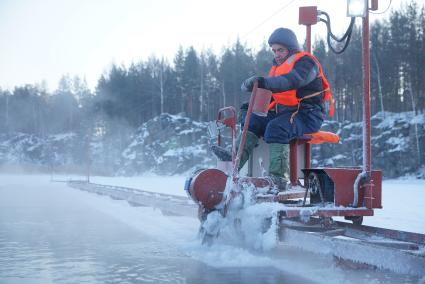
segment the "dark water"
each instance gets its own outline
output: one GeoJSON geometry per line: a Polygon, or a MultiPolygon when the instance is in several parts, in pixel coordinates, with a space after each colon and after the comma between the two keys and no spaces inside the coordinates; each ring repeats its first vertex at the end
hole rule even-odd
{"type": "Polygon", "coordinates": [[[0,177],[0,283],[312,283],[301,276],[297,276],[272,267],[235,267],[215,268],[194,259],[172,243],[144,233],[100,211],[81,201],[74,189],[67,188],[64,183],[53,183],[46,181],[46,177],[0,177]]]}

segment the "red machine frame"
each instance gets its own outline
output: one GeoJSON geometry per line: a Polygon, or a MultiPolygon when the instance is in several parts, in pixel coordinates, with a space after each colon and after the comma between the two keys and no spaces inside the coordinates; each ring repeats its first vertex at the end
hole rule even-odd
{"type": "MultiPolygon", "coordinates": [[[[363,32],[363,39],[362,43],[363,47],[362,61],[363,69],[363,99],[364,103],[363,116],[364,125],[363,146],[363,168],[325,168],[311,169],[311,146],[308,139],[294,139],[290,144],[290,183],[292,187],[302,186],[303,187],[308,187],[307,177],[309,173],[317,170],[322,171],[334,182],[334,192],[335,196],[334,203],[335,208],[319,208],[313,215],[325,217],[338,216],[355,216],[357,217],[373,215],[373,208],[382,208],[381,200],[382,184],[382,176],[381,171],[371,171],[370,99],[369,32],[369,20],[367,15],[363,20],[362,30],[363,32]],[[304,182],[304,186],[300,183],[298,174],[299,170],[299,155],[298,151],[300,146],[304,148],[303,155],[304,167],[303,171],[305,175],[304,182]]],[[[316,6],[311,6],[307,7],[300,7],[299,12],[299,23],[306,26],[306,43],[307,51],[311,53],[311,26],[317,23],[318,10],[316,6]]],[[[245,121],[245,125],[240,142],[239,149],[243,148],[245,141],[247,128],[252,112],[252,106],[255,99],[257,89],[257,85],[254,85],[249,107],[245,121]]],[[[241,152],[240,150],[236,155],[233,151],[233,169],[232,174],[234,180],[238,179],[238,170],[241,152]]],[[[235,125],[230,125],[229,122],[236,123],[235,113],[233,108],[234,117],[227,117],[222,123],[232,128],[233,139],[235,136],[235,125]]],[[[294,207],[283,212],[286,217],[299,215],[303,208],[294,207]]],[[[219,121],[223,118],[222,114],[229,109],[225,108],[219,111],[219,121]]],[[[267,201],[280,201],[279,197],[276,196],[267,201]]],[[[256,183],[260,182],[258,178],[253,177],[252,183],[256,183]]]]}
{"type": "MultiPolygon", "coordinates": [[[[241,177],[238,170],[250,120],[257,97],[261,99],[265,96],[257,95],[258,85],[254,84],[237,152],[236,154],[236,110],[232,107],[227,107],[219,110],[216,126],[220,129],[224,127],[231,127],[232,149],[232,161],[218,162],[217,169],[206,169],[195,172],[187,181],[185,188],[190,196],[203,208],[209,212],[217,209],[216,205],[220,203],[224,213],[232,198],[232,194],[238,194],[243,183],[251,183],[257,188],[267,188],[269,193],[256,195],[257,202],[275,202],[286,203],[280,212],[280,217],[317,216],[324,219],[334,216],[344,216],[357,224],[361,224],[363,216],[373,216],[375,208],[382,208],[381,199],[381,192],[382,176],[380,171],[371,170],[370,84],[369,47],[369,20],[367,15],[363,20],[363,92],[363,120],[364,124],[363,141],[363,166],[358,168],[311,168],[310,158],[311,154],[310,140],[304,138],[294,139],[290,144],[290,186],[288,190],[277,193],[272,179],[261,174],[252,177],[246,176],[241,177]],[[223,200],[228,182],[226,176],[230,176],[236,190],[223,200]],[[298,175],[303,161],[304,165],[302,172],[305,180],[302,184],[298,175]],[[310,202],[306,205],[306,199],[310,192],[310,202]],[[301,205],[298,201],[290,200],[304,198],[301,205]],[[303,153],[298,153],[298,149],[304,149],[303,153]]],[[[317,7],[300,7],[300,24],[306,25],[307,31],[306,43],[307,51],[311,51],[311,25],[317,23],[317,7]]],[[[218,131],[217,143],[221,146],[222,142],[220,131],[218,131]]]]}

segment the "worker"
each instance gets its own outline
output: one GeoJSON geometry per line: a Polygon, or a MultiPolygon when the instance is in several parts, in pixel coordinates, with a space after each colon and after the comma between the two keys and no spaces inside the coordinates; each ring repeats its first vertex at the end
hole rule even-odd
{"type": "MultiPolygon", "coordinates": [[[[275,56],[268,77],[254,76],[247,79],[243,82],[241,87],[242,91],[251,92],[256,80],[259,87],[272,91],[272,97],[267,116],[260,116],[253,113],[250,120],[245,145],[241,156],[240,169],[245,164],[257,143],[259,138],[263,137],[265,142],[269,144],[270,161],[269,168],[269,176],[280,190],[286,190],[289,173],[289,144],[292,139],[316,132],[321,128],[325,115],[324,99],[332,101],[328,83],[322,71],[321,65],[315,57],[309,53],[301,51],[296,36],[292,30],[285,28],[278,28],[269,36],[268,43],[275,56]]],[[[212,150],[219,158],[223,156],[223,152],[218,148],[212,150]]],[[[333,113],[333,104],[330,109],[333,113]]],[[[229,157],[229,152],[224,155],[229,157]]]]}

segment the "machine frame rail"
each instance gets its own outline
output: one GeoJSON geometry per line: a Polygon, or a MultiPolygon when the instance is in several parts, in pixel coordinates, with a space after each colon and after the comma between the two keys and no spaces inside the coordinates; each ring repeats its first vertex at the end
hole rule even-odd
{"type": "Polygon", "coordinates": [[[125,200],[132,206],[140,206],[158,208],[164,215],[185,216],[197,216],[198,212],[197,205],[192,201],[186,197],[147,191],[133,188],[100,184],[93,183],[89,183],[85,181],[68,181],[67,183],[70,187],[97,194],[109,196],[111,198],[117,200],[125,200]]]}
{"type": "Polygon", "coordinates": [[[307,251],[334,256],[340,259],[349,260],[355,263],[364,264],[381,269],[387,269],[397,273],[408,274],[419,276],[425,276],[425,234],[416,233],[382,228],[363,225],[354,225],[346,222],[332,221],[324,224],[323,219],[317,218],[312,218],[306,223],[281,217],[278,232],[279,240],[282,244],[295,246],[307,251]]]}

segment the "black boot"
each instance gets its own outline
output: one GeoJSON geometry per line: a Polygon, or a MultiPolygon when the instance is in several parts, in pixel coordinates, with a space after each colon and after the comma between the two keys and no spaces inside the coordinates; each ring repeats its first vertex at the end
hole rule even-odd
{"type": "Polygon", "coordinates": [[[275,186],[280,192],[285,191],[287,190],[288,186],[288,180],[283,177],[278,176],[270,175],[270,178],[275,186]]]}
{"type": "Polygon", "coordinates": [[[216,145],[212,145],[210,148],[211,150],[217,158],[221,161],[232,161],[232,153],[228,150],[220,146],[216,145]]]}
{"type": "MultiPolygon", "coordinates": [[[[249,131],[247,133],[245,145],[241,155],[239,167],[239,170],[243,167],[248,160],[250,155],[257,144],[259,138],[253,133],[249,131]]],[[[210,148],[217,158],[221,161],[232,161],[232,153],[228,150],[220,146],[216,145],[212,145],[210,148]]],[[[240,134],[236,142],[236,147],[238,147],[240,142],[241,136],[240,134]]],[[[238,149],[239,148],[236,148],[236,153],[238,149]]]]}

